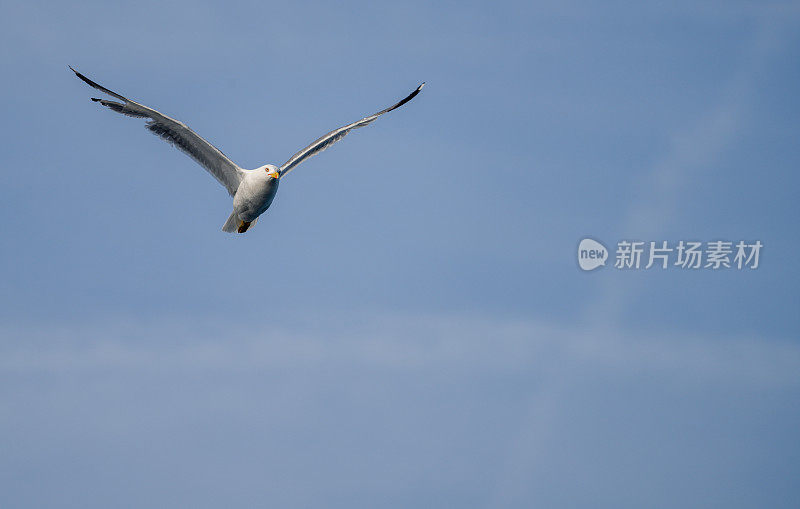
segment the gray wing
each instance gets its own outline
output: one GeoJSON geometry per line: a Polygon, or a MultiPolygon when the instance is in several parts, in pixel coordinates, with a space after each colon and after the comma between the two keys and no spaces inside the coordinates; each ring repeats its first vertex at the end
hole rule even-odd
{"type": "Polygon", "coordinates": [[[226,188],[231,196],[235,194],[244,174],[243,170],[229,159],[222,152],[181,122],[164,115],[157,111],[126,98],[94,82],[75,70],[70,66],[71,70],[83,81],[94,88],[122,101],[118,102],[103,99],[91,98],[96,102],[126,116],[149,119],[146,125],[147,129],[188,155],[202,166],[226,188]]]}
{"type": "Polygon", "coordinates": [[[326,134],[292,156],[288,161],[283,164],[279,170],[281,177],[289,172],[305,160],[323,151],[336,142],[340,140],[352,130],[358,128],[368,125],[381,115],[397,108],[403,105],[412,99],[418,94],[425,84],[424,81],[409,95],[397,103],[383,110],[352,123],[334,130],[326,134]]]}

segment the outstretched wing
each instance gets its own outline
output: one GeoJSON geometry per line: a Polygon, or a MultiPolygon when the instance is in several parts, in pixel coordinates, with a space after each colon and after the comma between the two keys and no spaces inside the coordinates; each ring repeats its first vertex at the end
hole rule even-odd
{"type": "Polygon", "coordinates": [[[130,100],[94,82],[75,70],[70,66],[71,70],[82,80],[89,85],[121,101],[119,102],[95,98],[91,100],[96,102],[126,116],[149,119],[146,124],[146,128],[169,143],[183,151],[201,165],[227,189],[231,196],[235,194],[244,174],[243,170],[230,160],[218,149],[197,134],[186,125],[159,112],[136,102],[130,100]]]}
{"type": "Polygon", "coordinates": [[[403,105],[412,99],[418,94],[425,84],[424,81],[409,95],[397,103],[383,110],[352,123],[334,130],[326,134],[295,154],[285,163],[281,167],[279,171],[281,176],[285,175],[305,160],[323,151],[336,142],[340,140],[352,130],[358,128],[368,125],[381,115],[391,111],[403,105]]]}

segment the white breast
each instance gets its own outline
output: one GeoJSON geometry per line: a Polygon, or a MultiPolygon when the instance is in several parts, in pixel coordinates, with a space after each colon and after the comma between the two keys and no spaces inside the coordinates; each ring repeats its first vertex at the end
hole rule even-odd
{"type": "Polygon", "coordinates": [[[276,194],[279,180],[272,178],[263,170],[253,170],[247,172],[236,193],[233,201],[234,209],[240,218],[245,221],[251,221],[267,210],[276,194]]]}

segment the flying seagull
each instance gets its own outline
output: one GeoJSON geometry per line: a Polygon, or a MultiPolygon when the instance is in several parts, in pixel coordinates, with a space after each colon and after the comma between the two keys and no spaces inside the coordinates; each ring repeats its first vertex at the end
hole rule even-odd
{"type": "Polygon", "coordinates": [[[426,83],[421,84],[404,99],[385,109],[327,133],[296,153],[280,167],[271,164],[267,164],[252,170],[243,169],[234,163],[219,150],[184,124],[157,111],[120,95],[102,86],[83,75],[70,66],[71,70],[88,85],[117,99],[122,102],[96,98],[90,99],[123,115],[147,119],[146,128],[169,143],[180,149],[202,166],[224,186],[233,198],[233,211],[221,229],[226,232],[244,233],[256,222],[257,218],[269,208],[276,194],[280,179],[305,160],[321,152],[342,138],[354,129],[368,125],[382,115],[403,105],[415,97],[426,83]]]}

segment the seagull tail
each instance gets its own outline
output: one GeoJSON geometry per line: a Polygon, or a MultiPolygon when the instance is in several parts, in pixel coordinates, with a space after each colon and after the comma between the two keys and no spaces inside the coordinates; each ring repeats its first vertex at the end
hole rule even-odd
{"type": "Polygon", "coordinates": [[[233,211],[221,229],[225,232],[232,233],[245,233],[252,226],[256,223],[257,219],[250,222],[242,221],[238,216],[235,211],[233,211]]]}
{"type": "Polygon", "coordinates": [[[242,222],[239,218],[235,211],[233,211],[221,229],[225,232],[232,233],[236,233],[239,225],[242,222]]]}

